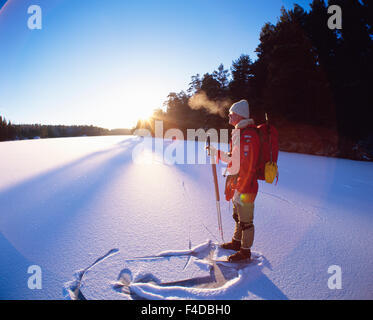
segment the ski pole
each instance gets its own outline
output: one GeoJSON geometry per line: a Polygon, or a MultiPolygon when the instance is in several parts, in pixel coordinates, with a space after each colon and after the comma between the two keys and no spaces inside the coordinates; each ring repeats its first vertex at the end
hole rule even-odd
{"type": "MultiPolygon", "coordinates": [[[[224,239],[223,231],[221,214],[220,205],[220,199],[218,183],[217,177],[217,173],[215,161],[213,161],[212,166],[212,170],[214,182],[215,189],[216,203],[217,213],[218,227],[223,243],[225,242],[224,239]]],[[[208,154],[210,157],[210,136],[207,136],[206,142],[207,146],[208,154]]]]}

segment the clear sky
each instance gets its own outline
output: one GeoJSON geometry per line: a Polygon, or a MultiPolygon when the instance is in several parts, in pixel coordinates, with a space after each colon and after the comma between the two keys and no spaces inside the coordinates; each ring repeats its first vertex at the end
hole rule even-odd
{"type": "Polygon", "coordinates": [[[113,0],[102,1],[87,0],[0,0],[0,20],[0,113],[15,123],[70,124],[90,124],[110,128],[120,128],[133,126],[137,119],[149,117],[153,109],[161,107],[169,92],[187,89],[191,76],[198,73],[212,72],[222,62],[227,69],[243,53],[249,54],[255,61],[254,51],[258,44],[260,31],[265,22],[276,22],[282,5],[289,10],[296,2],[308,11],[310,1],[306,0],[113,0]],[[30,5],[39,5],[42,10],[42,30],[31,30],[26,26],[29,15],[26,11],[30,5]]]}

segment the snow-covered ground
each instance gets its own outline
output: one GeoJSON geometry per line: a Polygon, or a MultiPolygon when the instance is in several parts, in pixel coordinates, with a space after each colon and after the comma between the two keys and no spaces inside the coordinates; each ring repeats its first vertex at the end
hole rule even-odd
{"type": "MultiPolygon", "coordinates": [[[[88,137],[8,142],[0,143],[0,299],[60,299],[69,298],[104,299],[132,299],[139,298],[164,299],[373,299],[373,163],[280,152],[279,158],[280,178],[277,186],[261,182],[255,209],[255,223],[254,262],[246,267],[229,267],[213,260],[224,253],[216,244],[219,240],[212,175],[210,165],[165,164],[157,154],[153,163],[133,161],[132,152],[141,141],[138,137],[88,137]],[[39,265],[42,271],[42,289],[29,290],[27,269],[32,265],[39,265]],[[340,266],[342,273],[342,288],[333,290],[328,288],[328,268],[333,265],[340,266]]],[[[231,205],[222,200],[223,223],[226,241],[231,237],[234,225],[231,215],[231,205]]],[[[153,153],[145,149],[137,159],[149,160],[153,153]]],[[[223,199],[224,178],[220,176],[220,191],[223,199]]],[[[197,144],[198,149],[203,152],[203,144],[197,144]]]]}

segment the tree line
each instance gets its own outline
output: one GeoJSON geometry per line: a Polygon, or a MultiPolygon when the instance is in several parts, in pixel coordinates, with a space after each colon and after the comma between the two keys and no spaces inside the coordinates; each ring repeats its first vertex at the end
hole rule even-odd
{"type": "Polygon", "coordinates": [[[40,138],[50,138],[67,137],[90,136],[115,135],[125,135],[132,134],[132,129],[115,129],[111,130],[94,126],[82,125],[71,126],[59,125],[23,124],[19,125],[15,125],[1,116],[0,117],[0,141],[40,138]]]}
{"type": "MultiPolygon", "coordinates": [[[[193,76],[188,89],[179,93],[171,92],[164,103],[165,108],[155,110],[152,120],[163,119],[166,127],[175,127],[185,130],[189,128],[227,128],[227,103],[245,99],[249,100],[251,115],[258,123],[263,122],[265,111],[269,114],[272,122],[278,127],[280,134],[280,146],[282,150],[367,160],[373,159],[373,127],[368,116],[373,98],[371,87],[371,77],[373,73],[373,52],[372,3],[367,0],[335,0],[326,2],[322,0],[314,0],[307,11],[297,4],[290,10],[282,9],[276,24],[266,23],[262,28],[260,35],[260,42],[256,50],[257,58],[254,62],[246,53],[234,60],[228,70],[221,64],[214,72],[193,76]],[[339,5],[343,11],[342,29],[329,29],[327,23],[330,16],[327,9],[331,5],[339,5]],[[200,100],[203,108],[191,107],[191,98],[203,93],[207,101],[200,100]],[[215,108],[208,106],[215,102],[215,108]]],[[[153,126],[139,122],[136,127],[153,126]]]]}
{"type": "Polygon", "coordinates": [[[13,140],[16,135],[16,130],[14,125],[9,121],[8,121],[0,115],[0,141],[13,140]]]}

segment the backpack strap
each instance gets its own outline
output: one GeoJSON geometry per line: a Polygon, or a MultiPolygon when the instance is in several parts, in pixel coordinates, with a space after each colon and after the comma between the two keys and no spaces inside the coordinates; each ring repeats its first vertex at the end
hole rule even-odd
{"type": "Polygon", "coordinates": [[[256,179],[259,175],[259,165],[262,161],[262,148],[263,142],[262,144],[263,138],[260,131],[257,127],[248,127],[250,128],[245,128],[242,132],[241,130],[241,135],[245,132],[243,131],[248,131],[250,130],[255,131],[258,137],[259,141],[259,154],[258,156],[256,166],[255,164],[256,170],[256,179]]]}
{"type": "MultiPolygon", "coordinates": [[[[255,166],[255,175],[256,173],[255,179],[257,180],[259,176],[259,164],[261,163],[262,153],[262,134],[261,136],[260,131],[256,126],[254,127],[250,127],[242,129],[241,128],[241,133],[240,138],[246,133],[250,131],[255,132],[258,137],[259,141],[259,153],[255,166]]],[[[253,184],[253,180],[254,180],[253,178],[252,182],[253,184]]]]}

